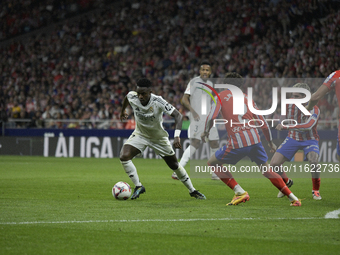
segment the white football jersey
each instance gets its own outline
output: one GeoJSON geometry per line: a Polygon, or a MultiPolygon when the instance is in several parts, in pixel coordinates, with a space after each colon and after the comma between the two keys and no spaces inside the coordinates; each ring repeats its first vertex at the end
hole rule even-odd
{"type": "Polygon", "coordinates": [[[135,119],[136,123],[136,127],[133,133],[147,138],[154,139],[158,139],[164,137],[169,137],[168,133],[164,129],[162,124],[163,122],[163,113],[171,115],[175,108],[160,96],[155,95],[151,93],[150,99],[147,105],[143,106],[138,99],[137,92],[131,91],[127,94],[127,98],[134,112],[135,119]]]}
{"type": "Polygon", "coordinates": [[[210,95],[205,91],[212,93],[211,89],[204,85],[205,84],[209,85],[209,86],[213,87],[213,83],[209,80],[204,81],[200,76],[198,76],[190,80],[184,93],[190,95],[190,104],[193,109],[199,114],[201,120],[205,120],[210,110],[211,106],[211,99],[210,95]],[[205,97],[206,103],[205,115],[202,115],[202,98],[205,97]]]}

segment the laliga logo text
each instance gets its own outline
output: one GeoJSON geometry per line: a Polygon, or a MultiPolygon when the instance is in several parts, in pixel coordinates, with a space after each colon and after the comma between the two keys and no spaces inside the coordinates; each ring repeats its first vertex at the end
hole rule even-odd
{"type": "MultiPolygon", "coordinates": [[[[311,96],[310,92],[306,89],[300,88],[287,87],[283,87],[281,90],[281,115],[286,115],[286,104],[294,104],[301,110],[303,114],[308,116],[312,114],[303,106],[303,103],[306,103],[310,100],[311,96]],[[287,93],[302,93],[306,95],[306,98],[296,99],[287,99],[287,93]]],[[[239,120],[244,123],[233,123],[236,124],[245,124],[246,119],[242,119],[242,117],[246,112],[247,107],[244,103],[244,95],[241,89],[236,86],[228,84],[216,84],[214,88],[219,88],[228,89],[231,91],[233,99],[233,115],[239,115],[239,120]]],[[[272,114],[276,110],[278,102],[278,89],[275,87],[272,88],[272,105],[270,109],[266,110],[261,110],[255,109],[252,103],[253,99],[252,93],[253,91],[252,87],[248,87],[247,91],[248,97],[248,108],[253,114],[258,115],[267,115],[272,114]]],[[[264,125],[263,121],[258,119],[248,120],[248,126],[253,127],[260,127],[264,125]]],[[[205,96],[202,95],[202,114],[206,114],[206,101],[205,96]]],[[[228,123],[228,120],[222,119],[214,119],[214,126],[217,124],[224,124],[228,123]]],[[[296,126],[297,122],[292,119],[281,121],[281,124],[285,127],[284,122],[289,121],[291,126],[296,126]],[[295,124],[291,123],[294,122],[295,124]]],[[[271,121],[273,126],[275,121],[280,121],[279,119],[267,119],[267,121],[271,121]]],[[[218,94],[219,101],[224,100],[228,101],[229,98],[220,99],[218,94]]],[[[231,125],[232,127],[232,120],[231,125]]]]}

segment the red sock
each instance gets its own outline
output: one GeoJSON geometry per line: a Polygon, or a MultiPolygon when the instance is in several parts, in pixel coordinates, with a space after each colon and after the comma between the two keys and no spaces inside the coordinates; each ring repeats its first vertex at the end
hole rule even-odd
{"type": "Polygon", "coordinates": [[[313,187],[313,191],[319,191],[320,187],[320,182],[321,182],[320,178],[312,178],[313,187]]]}
{"type": "MultiPolygon", "coordinates": [[[[222,165],[217,165],[216,164],[217,168],[214,173],[228,186],[232,189],[238,184],[229,171],[222,171],[222,165]]],[[[207,164],[210,166],[212,165],[207,164]]]]}
{"type": "MultiPolygon", "coordinates": [[[[288,178],[285,172],[283,170],[282,172],[278,171],[279,172],[275,172],[279,174],[285,183],[287,183],[288,182],[288,178]]],[[[282,165],[283,164],[280,164],[279,169],[281,169],[282,165]]]]}
{"type": "Polygon", "coordinates": [[[288,196],[292,193],[286,185],[281,176],[276,173],[272,172],[273,171],[269,171],[262,174],[271,181],[274,186],[278,188],[281,192],[287,196],[288,196]]]}

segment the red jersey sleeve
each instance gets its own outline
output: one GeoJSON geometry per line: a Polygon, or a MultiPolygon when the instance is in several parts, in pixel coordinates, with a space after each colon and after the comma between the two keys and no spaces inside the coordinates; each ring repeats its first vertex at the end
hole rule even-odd
{"type": "Polygon", "coordinates": [[[340,86],[340,70],[339,70],[337,71],[336,71],[330,74],[323,83],[323,85],[327,86],[329,90],[330,90],[334,89],[337,84],[339,84],[340,86]]]}
{"type": "Polygon", "coordinates": [[[320,111],[318,107],[314,106],[314,107],[311,113],[312,114],[305,123],[301,123],[295,126],[284,126],[283,129],[286,130],[302,130],[300,131],[306,130],[310,130],[316,125],[320,115],[320,111]]]}

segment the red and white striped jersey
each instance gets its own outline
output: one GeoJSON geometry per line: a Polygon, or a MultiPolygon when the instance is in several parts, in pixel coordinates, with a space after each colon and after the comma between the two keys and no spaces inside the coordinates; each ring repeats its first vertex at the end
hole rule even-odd
{"type": "MultiPolygon", "coordinates": [[[[320,109],[316,106],[312,109],[310,116],[304,115],[298,107],[294,104],[290,104],[286,106],[287,111],[286,118],[289,119],[294,119],[298,123],[296,126],[284,127],[283,129],[289,130],[288,137],[289,137],[297,141],[312,140],[319,140],[319,136],[317,130],[317,126],[320,114],[320,109]]],[[[292,124],[293,122],[289,123],[292,124]]]]}
{"type": "MultiPolygon", "coordinates": [[[[330,90],[334,89],[338,100],[338,104],[340,108],[340,70],[339,70],[330,74],[323,83],[323,85],[328,86],[326,87],[330,90]]],[[[340,118],[340,113],[339,116],[340,118]]]]}
{"type": "MultiPolygon", "coordinates": [[[[221,100],[222,104],[216,99],[216,105],[212,103],[212,106],[206,121],[206,125],[205,130],[207,130],[207,124],[213,125],[211,120],[216,119],[220,112],[226,122],[225,127],[228,133],[228,139],[229,147],[233,149],[241,148],[253,145],[261,142],[259,134],[256,126],[261,126],[262,131],[267,141],[271,141],[272,139],[271,132],[267,122],[263,116],[258,115],[251,113],[248,107],[248,96],[244,93],[244,100],[245,114],[241,115],[233,115],[233,96],[230,90],[226,90],[219,93],[221,100]]],[[[254,102],[252,101],[254,108],[258,109],[254,102]]]]}
{"type": "MultiPolygon", "coordinates": [[[[339,107],[340,109],[340,70],[337,70],[329,75],[323,83],[323,85],[328,86],[326,87],[330,90],[335,90],[336,95],[339,107]]],[[[340,127],[338,130],[338,140],[340,140],[340,127]]],[[[338,118],[339,124],[339,128],[340,126],[340,112],[338,118]]]]}

